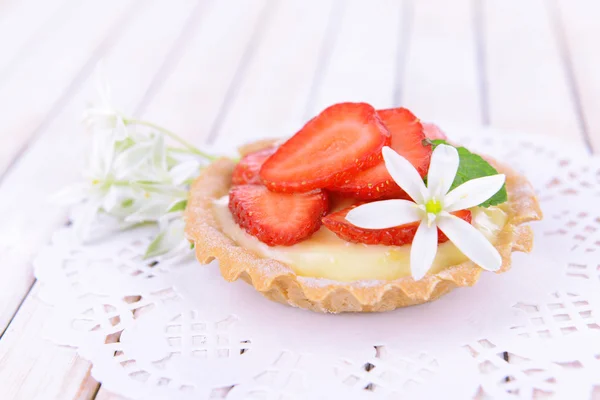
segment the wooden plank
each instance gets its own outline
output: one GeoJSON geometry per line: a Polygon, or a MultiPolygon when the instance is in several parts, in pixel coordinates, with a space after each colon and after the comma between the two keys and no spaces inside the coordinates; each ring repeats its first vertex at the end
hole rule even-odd
{"type": "Polygon", "coordinates": [[[97,389],[97,384],[89,375],[90,366],[88,362],[74,356],[74,349],[52,345],[40,336],[43,331],[53,324],[51,307],[40,301],[36,296],[38,289],[37,284],[22,306],[19,313],[0,342],[0,398],[5,399],[92,399],[97,389]]]}
{"type": "Polygon", "coordinates": [[[594,152],[600,152],[600,114],[598,110],[600,103],[600,52],[598,52],[597,40],[600,36],[600,2],[583,0],[558,0],[548,3],[553,5],[550,10],[555,21],[555,32],[563,48],[563,61],[572,74],[572,93],[579,108],[580,127],[587,134],[587,138],[594,152]]]}
{"type": "MultiPolygon", "coordinates": [[[[39,248],[47,241],[51,233],[64,219],[64,210],[47,203],[48,196],[63,186],[78,179],[81,169],[84,151],[87,140],[78,122],[87,100],[95,98],[93,79],[87,79],[60,114],[51,122],[0,184],[0,206],[6,207],[0,213],[3,223],[0,227],[0,241],[5,247],[0,250],[3,262],[1,266],[3,278],[0,282],[0,331],[4,329],[31,283],[30,261],[39,248]],[[35,181],[35,185],[22,184],[35,181]]],[[[7,390],[0,398],[72,398],[58,394],[71,387],[87,387],[86,375],[90,364],[78,360],[74,350],[59,349],[42,338],[40,329],[45,323],[47,309],[39,307],[36,297],[28,296],[6,332],[0,341],[0,387],[7,390]],[[21,385],[4,385],[17,380],[21,385]],[[36,393],[29,393],[29,387],[34,388],[36,393]],[[27,340],[20,339],[27,332],[27,340]]],[[[152,2],[137,10],[135,18],[130,18],[121,38],[114,47],[108,50],[104,60],[110,79],[114,81],[113,92],[124,106],[136,105],[140,102],[175,42],[187,39],[180,35],[184,26],[198,23],[201,9],[196,0],[188,0],[175,3],[152,2]],[[165,24],[165,18],[171,23],[165,24]]]]}
{"type": "Polygon", "coordinates": [[[322,72],[322,76],[316,76],[320,84],[315,91],[315,96],[309,105],[306,117],[311,117],[333,103],[352,101],[369,103],[378,108],[391,107],[393,103],[394,88],[397,80],[397,51],[401,42],[403,2],[392,0],[379,0],[367,2],[356,0],[339,2],[340,9],[335,11],[340,14],[339,28],[332,33],[337,36],[332,39],[332,48],[327,55],[329,59],[322,72]]]}
{"type": "Polygon", "coordinates": [[[522,1],[518,0],[507,0],[503,1],[484,1],[482,5],[483,28],[485,40],[484,53],[486,61],[491,126],[547,134],[571,140],[581,137],[574,106],[556,40],[553,34],[549,17],[543,0],[522,1]]]}
{"type": "Polygon", "coordinates": [[[321,46],[324,40],[334,1],[312,1],[299,2],[281,2],[271,18],[273,22],[265,28],[264,41],[256,45],[256,53],[246,72],[245,76],[217,132],[220,143],[231,145],[255,138],[291,135],[302,126],[308,97],[319,59],[321,46]]]}
{"type": "MultiPolygon", "coordinates": [[[[0,267],[5,274],[0,283],[0,332],[3,331],[25,294],[29,289],[33,280],[30,269],[25,266],[35,248],[35,241],[22,239],[35,237],[38,230],[32,235],[32,226],[38,226],[38,220],[33,217],[34,211],[20,207],[29,202],[33,209],[33,203],[41,201],[44,197],[32,196],[31,191],[47,189],[48,181],[41,182],[39,170],[48,171],[40,165],[41,160],[52,160],[53,154],[38,154],[36,158],[32,158],[28,179],[14,181],[14,174],[7,176],[0,186],[0,192],[5,193],[0,200],[5,206],[6,220],[0,231],[2,259],[8,261],[0,267]],[[5,189],[5,184],[19,186],[15,189],[5,189]],[[14,209],[27,210],[22,213],[14,213],[14,209]],[[36,185],[26,185],[22,182],[36,182],[36,185]]],[[[4,145],[0,147],[0,177],[2,171],[9,163],[11,158],[16,156],[15,152],[26,143],[28,138],[32,135],[51,105],[36,101],[26,102],[27,94],[39,90],[40,97],[50,101],[53,93],[45,91],[43,83],[38,86],[40,80],[53,81],[46,76],[46,64],[40,61],[37,66],[38,72],[30,71],[35,66],[27,64],[22,67],[29,70],[29,76],[13,76],[0,91],[0,104],[4,103],[0,121],[8,127],[0,132],[0,139],[4,145]],[[16,96],[13,104],[9,106],[11,94],[16,96]],[[24,121],[17,120],[16,117],[24,118],[24,121]],[[26,78],[31,78],[28,84],[26,78]]],[[[89,40],[89,34],[93,32],[94,41],[81,43],[87,54],[93,53],[101,39],[99,34],[110,35],[107,28],[127,9],[120,5],[107,3],[106,11],[95,15],[93,19],[99,21],[91,26],[106,24],[105,29],[86,30],[80,34],[89,40]]],[[[67,78],[74,79],[72,75],[61,75],[63,86],[68,84],[67,78]]],[[[73,29],[80,27],[81,21],[76,25],[64,24],[73,29]]],[[[62,91],[58,86],[53,86],[50,91],[62,91]]],[[[39,234],[48,234],[41,225],[39,234]]],[[[78,8],[81,11],[94,11],[88,8],[78,8]]],[[[71,149],[67,144],[63,152],[71,149]]],[[[66,129],[72,131],[72,123],[66,129]]],[[[53,49],[61,44],[55,42],[53,49]]],[[[67,158],[74,158],[71,153],[67,158]]],[[[44,207],[37,207],[41,212],[44,207]]],[[[65,160],[58,159],[59,164],[65,160]]]]}
{"type": "MultiPolygon", "coordinates": [[[[16,166],[5,178],[0,185],[0,202],[5,208],[4,223],[0,228],[0,240],[6,248],[2,249],[3,259],[12,261],[2,264],[4,278],[0,282],[0,328],[4,328],[26,288],[30,287],[32,280],[27,263],[35,252],[37,247],[43,243],[62,218],[63,210],[46,204],[48,197],[62,186],[78,179],[83,161],[86,138],[78,122],[87,100],[95,97],[94,79],[89,79],[68,105],[47,127],[40,140],[33,144],[16,166]],[[10,211],[16,209],[28,210],[25,218],[10,211]],[[35,181],[37,185],[25,185],[21,183],[35,181]],[[40,167],[40,160],[44,160],[44,168],[40,167]],[[23,237],[28,237],[28,241],[19,241],[23,237]],[[32,234],[31,225],[37,228],[32,234]],[[15,298],[8,299],[9,293],[15,298]]],[[[182,23],[187,19],[195,0],[188,0],[175,7],[152,3],[151,7],[138,10],[138,19],[132,20],[119,43],[107,53],[105,60],[110,80],[114,81],[113,90],[121,105],[128,107],[139,102],[164,60],[165,55],[179,35],[182,23]],[[161,25],[161,29],[152,26],[157,24],[168,14],[174,23],[161,25]],[[153,46],[139,47],[141,40],[152,40],[153,46]]]]}
{"type": "Polygon", "coordinates": [[[11,1],[7,0],[0,0],[0,23],[3,19],[4,15],[8,13],[15,4],[17,2],[14,0],[11,1]]]}
{"type": "Polygon", "coordinates": [[[25,57],[34,46],[36,41],[40,40],[58,27],[63,21],[66,6],[70,7],[73,0],[48,1],[43,2],[28,0],[22,0],[7,10],[3,10],[0,4],[0,50],[0,80],[5,79],[11,74],[11,70],[16,67],[20,58],[25,57]]]}
{"type": "Polygon", "coordinates": [[[33,134],[68,90],[71,83],[93,55],[97,48],[110,39],[110,35],[118,31],[124,25],[122,19],[133,1],[109,0],[102,2],[78,2],[66,10],[57,29],[51,31],[33,46],[27,54],[12,71],[11,75],[3,78],[0,82],[0,123],[3,128],[0,132],[1,145],[0,149],[0,175],[5,171],[33,134]]]}
{"type": "MultiPolygon", "coordinates": [[[[14,17],[15,13],[20,13],[19,9],[24,6],[27,7],[28,0],[0,0],[0,24],[4,23],[8,20],[14,17]]],[[[30,3],[33,0],[29,0],[30,3]]]]}
{"type": "Polygon", "coordinates": [[[256,30],[264,27],[270,6],[277,4],[260,0],[237,3],[235,8],[227,2],[215,0],[207,10],[203,23],[198,25],[184,55],[162,86],[156,93],[156,97],[143,113],[156,122],[197,143],[201,143],[209,134],[223,104],[238,69],[248,57],[247,50],[254,45],[251,40],[256,30]]]}
{"type": "Polygon", "coordinates": [[[401,104],[409,108],[420,118],[424,120],[437,122],[443,125],[444,121],[464,123],[472,125],[481,123],[482,115],[480,104],[479,79],[473,24],[473,9],[471,0],[459,0],[450,2],[442,0],[413,1],[413,11],[402,91],[401,104]]]}

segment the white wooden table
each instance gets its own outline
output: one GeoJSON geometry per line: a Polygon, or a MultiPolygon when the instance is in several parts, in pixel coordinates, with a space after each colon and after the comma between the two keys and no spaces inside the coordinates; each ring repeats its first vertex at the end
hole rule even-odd
{"type": "Polygon", "coordinates": [[[47,306],[37,298],[38,288],[32,275],[31,260],[57,227],[65,222],[65,210],[50,205],[46,199],[53,192],[76,179],[81,168],[86,137],[78,121],[87,100],[94,99],[93,70],[102,58],[119,107],[168,127],[196,143],[239,142],[252,137],[292,134],[307,118],[327,105],[341,101],[366,101],[378,108],[406,105],[422,119],[507,128],[553,136],[584,145],[591,152],[600,152],[600,23],[600,2],[593,0],[296,0],[184,0],[168,1],[118,0],[84,1],[0,0],[0,399],[116,399],[90,377],[90,364],[77,357],[73,349],[57,347],[43,338],[43,330],[52,324],[47,306]]]}

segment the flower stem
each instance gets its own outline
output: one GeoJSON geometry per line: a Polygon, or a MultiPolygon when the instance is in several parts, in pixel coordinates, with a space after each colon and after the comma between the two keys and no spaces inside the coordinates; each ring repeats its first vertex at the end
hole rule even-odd
{"type": "Polygon", "coordinates": [[[125,124],[134,124],[146,126],[156,130],[162,133],[171,138],[179,143],[187,149],[192,153],[208,160],[209,161],[214,161],[218,159],[218,156],[211,155],[202,151],[191,144],[173,132],[165,128],[151,122],[142,120],[132,119],[124,119],[125,124]]]}

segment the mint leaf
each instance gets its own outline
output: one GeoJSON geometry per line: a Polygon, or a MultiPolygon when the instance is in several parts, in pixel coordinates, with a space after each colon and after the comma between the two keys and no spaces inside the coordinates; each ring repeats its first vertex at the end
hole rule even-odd
{"type": "MultiPolygon", "coordinates": [[[[498,171],[484,159],[480,156],[471,152],[464,147],[456,147],[458,152],[460,161],[456,176],[450,189],[451,190],[470,180],[477,178],[499,174],[498,171]]],[[[493,196],[478,206],[482,207],[487,207],[497,205],[507,201],[508,197],[505,184],[494,196],[493,196]]],[[[429,142],[434,148],[441,144],[451,145],[443,140],[431,140],[429,142]]]]}
{"type": "MultiPolygon", "coordinates": [[[[436,139],[432,140],[428,139],[425,139],[425,142],[434,146],[432,147],[434,148],[441,144],[451,145],[445,140],[441,139],[436,139]]],[[[451,146],[454,147],[456,146],[451,146]]]]}
{"type": "MultiPolygon", "coordinates": [[[[477,178],[494,175],[498,175],[498,171],[484,159],[480,156],[471,152],[463,147],[457,148],[460,158],[460,162],[457,174],[451,188],[452,189],[470,180],[477,178]]],[[[505,184],[498,192],[483,203],[478,206],[482,207],[487,207],[500,204],[507,201],[508,197],[505,184]]]]}

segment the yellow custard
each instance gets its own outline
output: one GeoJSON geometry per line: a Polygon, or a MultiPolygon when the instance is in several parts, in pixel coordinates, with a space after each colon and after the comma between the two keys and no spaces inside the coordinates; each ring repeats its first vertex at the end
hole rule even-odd
{"type": "MultiPolygon", "coordinates": [[[[246,232],[236,224],[228,208],[228,197],[226,196],[214,202],[214,213],[224,233],[240,245],[260,256],[275,259],[287,264],[300,276],[323,278],[346,282],[360,280],[392,280],[411,275],[409,265],[411,245],[397,246],[371,245],[346,242],[324,227],[308,239],[292,246],[268,246],[246,232]]],[[[481,208],[476,206],[472,210],[472,223],[490,242],[495,243],[498,234],[506,223],[507,215],[500,207],[481,208]]],[[[447,242],[439,245],[437,254],[429,273],[436,273],[449,266],[461,263],[468,259],[448,240],[447,242]]]]}

